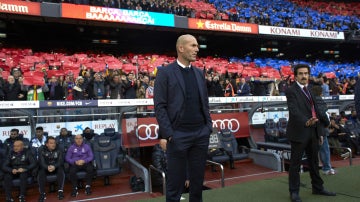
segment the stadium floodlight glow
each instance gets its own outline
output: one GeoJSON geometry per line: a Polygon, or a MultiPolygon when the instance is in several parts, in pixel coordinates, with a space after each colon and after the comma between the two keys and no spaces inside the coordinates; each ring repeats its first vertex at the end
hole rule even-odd
{"type": "Polygon", "coordinates": [[[6,33],[0,33],[0,38],[6,38],[7,37],[6,33]]]}

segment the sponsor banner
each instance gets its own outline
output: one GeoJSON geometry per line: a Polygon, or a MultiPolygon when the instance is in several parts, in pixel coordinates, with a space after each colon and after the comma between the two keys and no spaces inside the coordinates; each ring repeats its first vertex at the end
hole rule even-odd
{"type": "Polygon", "coordinates": [[[40,16],[41,14],[40,3],[34,2],[23,1],[11,0],[0,0],[0,12],[3,13],[7,13],[23,15],[31,15],[40,16]]]}
{"type": "Polygon", "coordinates": [[[175,22],[174,21],[174,15],[172,14],[159,13],[142,11],[130,10],[112,8],[92,6],[62,3],[61,16],[65,18],[71,18],[87,20],[91,20],[111,22],[130,23],[137,24],[150,25],[163,26],[174,27],[175,22]]]}
{"type": "Polygon", "coordinates": [[[98,121],[91,121],[71,122],[66,122],[50,123],[46,123],[36,124],[36,127],[41,126],[43,127],[45,132],[48,132],[49,137],[50,136],[58,136],[60,133],[60,129],[65,127],[68,131],[72,131],[73,136],[74,135],[78,134],[82,134],[84,129],[88,127],[94,130],[95,133],[99,134],[103,133],[105,128],[115,128],[115,131],[118,131],[118,121],[116,120],[100,120],[98,121]]]}
{"type": "MultiPolygon", "coordinates": [[[[159,127],[155,117],[148,118],[137,118],[123,119],[122,122],[123,139],[123,143],[126,148],[139,147],[152,146],[159,142],[158,137],[159,139],[159,127]]],[[[234,134],[236,138],[246,137],[250,137],[248,118],[248,112],[241,112],[239,113],[211,114],[213,125],[214,128],[223,129],[228,129],[234,134]]]]}
{"type": "Polygon", "coordinates": [[[53,108],[70,107],[97,107],[98,105],[98,100],[48,100],[46,101],[40,101],[40,107],[43,108],[53,108]]]}
{"type": "Polygon", "coordinates": [[[285,36],[298,37],[315,38],[324,39],[339,40],[343,40],[345,39],[344,34],[344,32],[331,31],[319,30],[303,29],[295,28],[281,27],[267,26],[259,25],[259,34],[274,35],[285,36]]]}
{"type": "Polygon", "coordinates": [[[233,32],[251,34],[258,34],[258,26],[257,24],[243,23],[224,21],[213,20],[201,19],[189,18],[188,21],[188,27],[189,29],[208,30],[214,31],[233,32]]]}
{"type": "Polygon", "coordinates": [[[1,101],[0,104],[0,109],[8,109],[25,108],[39,108],[39,101],[1,101]]]}
{"type": "Polygon", "coordinates": [[[354,95],[339,95],[339,100],[354,100],[354,95]]]}
{"type": "Polygon", "coordinates": [[[288,119],[289,117],[289,112],[287,111],[268,111],[270,112],[265,112],[263,113],[259,112],[255,112],[252,117],[252,124],[255,125],[260,124],[264,124],[267,118],[268,119],[274,119],[275,122],[277,122],[279,118],[284,118],[288,119]]]}
{"type": "Polygon", "coordinates": [[[19,134],[23,134],[25,138],[29,138],[27,139],[31,140],[31,127],[29,126],[11,126],[9,127],[0,127],[0,140],[3,142],[8,138],[10,137],[10,131],[15,128],[19,130],[19,134]]]}
{"type": "Polygon", "coordinates": [[[153,99],[106,99],[102,100],[98,100],[98,106],[138,106],[153,105],[153,99]]]}

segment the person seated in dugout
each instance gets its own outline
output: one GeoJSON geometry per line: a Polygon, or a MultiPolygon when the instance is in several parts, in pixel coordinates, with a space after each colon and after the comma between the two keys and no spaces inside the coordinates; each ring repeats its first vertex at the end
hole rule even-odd
{"type": "Polygon", "coordinates": [[[47,138],[44,134],[44,132],[43,127],[40,126],[36,128],[36,137],[34,137],[31,141],[31,148],[32,152],[35,157],[36,160],[40,159],[39,158],[39,154],[38,150],[41,146],[45,145],[46,140],[47,138]]]}
{"type": "Polygon", "coordinates": [[[22,140],[25,148],[28,146],[29,146],[29,139],[23,137],[23,134],[19,134],[19,130],[15,128],[12,128],[10,132],[10,137],[5,140],[3,144],[4,144],[4,154],[7,155],[12,150],[15,140],[22,140]]]}
{"type": "Polygon", "coordinates": [[[94,138],[97,134],[92,130],[88,127],[86,127],[83,132],[82,135],[83,139],[84,137],[84,142],[88,144],[91,144],[94,139],[94,138]]]}
{"type": "Polygon", "coordinates": [[[62,128],[60,129],[60,133],[57,137],[56,135],[56,142],[59,148],[63,153],[63,156],[65,156],[68,149],[74,142],[74,138],[69,132],[66,128],[62,128]]]}
{"type": "Polygon", "coordinates": [[[22,140],[15,140],[13,145],[13,149],[5,159],[2,165],[2,169],[4,173],[4,180],[3,185],[5,192],[6,198],[6,202],[13,202],[12,193],[12,185],[13,187],[12,181],[15,177],[20,179],[20,187],[19,202],[25,202],[25,197],[28,183],[27,180],[29,176],[33,175],[32,171],[37,165],[35,160],[30,150],[24,148],[24,144],[22,140]]]}
{"type": "Polygon", "coordinates": [[[45,186],[47,175],[56,175],[57,179],[58,191],[58,199],[61,200],[64,198],[63,190],[65,178],[64,167],[63,169],[64,159],[63,152],[57,147],[56,140],[53,136],[48,137],[44,146],[39,149],[39,164],[38,181],[40,194],[38,202],[44,202],[46,198],[45,190],[45,186]]]}
{"type": "Polygon", "coordinates": [[[95,173],[95,171],[94,167],[92,163],[94,156],[91,147],[87,144],[85,143],[81,134],[79,134],[75,136],[75,143],[71,145],[67,151],[65,161],[70,164],[69,173],[69,177],[71,181],[72,187],[71,197],[76,197],[78,194],[78,187],[77,189],[78,178],[76,174],[77,172],[82,170],[86,171],[85,182],[86,180],[85,192],[86,196],[91,194],[91,187],[92,179],[95,173]]]}

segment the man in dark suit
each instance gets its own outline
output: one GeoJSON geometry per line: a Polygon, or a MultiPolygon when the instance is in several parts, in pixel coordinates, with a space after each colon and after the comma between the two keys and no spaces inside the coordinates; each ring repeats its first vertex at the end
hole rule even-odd
{"type": "Polygon", "coordinates": [[[319,145],[322,144],[323,138],[317,131],[318,124],[317,105],[307,87],[310,74],[310,67],[305,64],[299,64],[294,67],[294,74],[296,82],[291,87],[286,90],[286,95],[289,112],[289,119],[287,127],[287,135],[291,143],[291,159],[289,171],[289,188],[291,201],[296,202],[301,202],[299,195],[300,177],[299,173],[302,157],[305,151],[308,162],[309,170],[312,181],[312,193],[314,194],[330,196],[334,196],[337,194],[325,190],[323,186],[323,181],[320,176],[319,172],[318,163],[319,159],[318,158],[319,145]]]}
{"type": "Polygon", "coordinates": [[[358,74],[358,77],[356,81],[355,88],[355,94],[354,92],[355,96],[354,98],[355,104],[355,108],[357,116],[357,119],[360,120],[360,71],[358,74]]]}
{"type": "Polygon", "coordinates": [[[156,77],[154,89],[154,102],[157,121],[159,125],[159,133],[167,148],[166,152],[168,161],[166,201],[179,201],[181,196],[186,178],[186,162],[188,162],[189,169],[190,191],[190,202],[202,201],[202,188],[210,134],[212,130],[212,123],[209,111],[208,97],[204,72],[196,67],[191,66],[191,62],[195,61],[199,50],[197,41],[193,35],[183,35],[178,38],[176,45],[177,55],[177,60],[165,67],[159,68],[156,77]]]}

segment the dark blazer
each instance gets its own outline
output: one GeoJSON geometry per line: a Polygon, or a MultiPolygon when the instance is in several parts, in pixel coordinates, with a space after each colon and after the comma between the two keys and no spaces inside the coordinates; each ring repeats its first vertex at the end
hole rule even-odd
{"type": "Polygon", "coordinates": [[[241,88],[242,84],[239,84],[238,86],[238,90],[237,95],[240,96],[246,96],[250,95],[251,90],[249,85],[246,83],[244,83],[243,86],[242,90],[241,88]],[[238,91],[241,90],[241,92],[238,91]]]}
{"type": "Polygon", "coordinates": [[[360,120],[360,77],[358,77],[358,78],[355,85],[355,90],[354,94],[355,94],[354,98],[355,104],[355,109],[357,114],[357,118],[360,120]]]}
{"type": "MultiPolygon", "coordinates": [[[[166,139],[174,134],[174,129],[176,129],[179,121],[184,112],[185,94],[185,82],[182,75],[180,68],[176,61],[167,66],[159,68],[157,72],[154,89],[154,102],[156,117],[157,121],[159,125],[159,133],[161,137],[166,139]]],[[[206,82],[205,77],[203,71],[195,67],[193,67],[198,86],[201,101],[202,109],[207,125],[212,132],[212,123],[209,111],[209,105],[206,82]]]]}
{"type": "MultiPolygon", "coordinates": [[[[306,122],[312,117],[311,106],[302,90],[295,81],[286,91],[286,95],[288,108],[289,112],[289,119],[286,132],[288,137],[290,141],[299,142],[303,142],[309,139],[309,137],[312,133],[311,132],[315,126],[309,127],[305,127],[306,122]]],[[[315,110],[317,109],[317,105],[314,99],[315,110]]],[[[313,99],[316,97],[310,92],[313,99]]]]}

